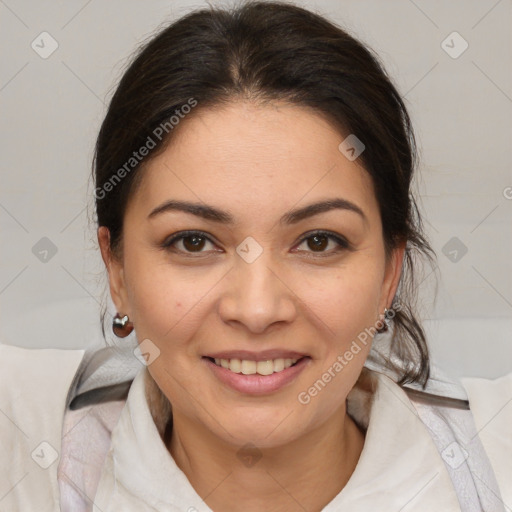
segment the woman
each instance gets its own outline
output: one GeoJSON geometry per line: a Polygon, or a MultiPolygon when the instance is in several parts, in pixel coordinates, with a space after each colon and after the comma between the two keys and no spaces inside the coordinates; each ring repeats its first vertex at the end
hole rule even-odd
{"type": "Polygon", "coordinates": [[[288,4],[255,1],[231,10],[212,8],[191,13],[166,28],[143,47],[125,73],[111,101],[97,140],[94,169],[98,240],[117,314],[111,328],[122,339],[134,332],[138,346],[135,352],[33,351],[2,346],[2,410],[9,421],[2,434],[6,460],[11,461],[1,507],[11,510],[178,511],[230,511],[505,510],[512,505],[510,435],[512,374],[495,381],[465,379],[462,386],[431,368],[424,331],[414,313],[416,255],[432,263],[434,254],[425,237],[411,188],[415,162],[414,137],[405,105],[375,56],[362,44],[320,16],[288,4]]]}

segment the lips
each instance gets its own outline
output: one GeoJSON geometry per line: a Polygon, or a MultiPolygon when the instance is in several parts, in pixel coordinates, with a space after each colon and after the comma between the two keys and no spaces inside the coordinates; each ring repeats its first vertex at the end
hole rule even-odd
{"type": "Polygon", "coordinates": [[[227,355],[237,354],[246,357],[252,355],[253,359],[239,359],[235,358],[229,359],[217,359],[221,364],[217,364],[214,358],[208,357],[202,358],[206,366],[216,379],[228,387],[243,394],[262,395],[275,392],[291,384],[312,362],[309,356],[300,357],[294,364],[288,365],[293,359],[289,358],[285,359],[281,358],[261,360],[262,357],[268,357],[267,354],[288,355],[299,354],[286,351],[267,351],[263,356],[264,352],[255,353],[236,351],[217,353],[227,355]],[[255,366],[264,365],[263,372],[255,371],[255,366]],[[279,368],[275,367],[277,362],[279,368]]]}
{"type": "Polygon", "coordinates": [[[295,351],[276,349],[271,349],[258,352],[242,350],[223,351],[208,353],[204,357],[212,359],[225,359],[229,360],[234,359],[256,361],[256,362],[280,359],[292,359],[297,360],[307,356],[308,354],[295,351]]]}
{"type": "Polygon", "coordinates": [[[279,372],[294,365],[299,360],[288,358],[286,359],[280,358],[279,359],[260,361],[257,362],[253,360],[242,359],[214,359],[215,364],[236,373],[241,373],[245,375],[259,374],[260,375],[270,375],[275,372],[279,372]]]}

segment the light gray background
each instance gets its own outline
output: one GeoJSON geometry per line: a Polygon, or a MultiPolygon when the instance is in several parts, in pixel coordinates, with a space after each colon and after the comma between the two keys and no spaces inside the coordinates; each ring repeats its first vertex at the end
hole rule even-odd
{"type": "MultiPolygon", "coordinates": [[[[441,279],[436,306],[432,305],[432,276],[426,276],[420,287],[425,321],[435,362],[454,375],[497,377],[512,370],[512,156],[511,1],[324,0],[296,2],[330,18],[376,49],[405,99],[414,123],[421,152],[421,175],[416,183],[429,237],[438,255],[441,279]],[[443,48],[449,45],[452,53],[460,51],[462,40],[448,36],[456,30],[469,45],[466,51],[454,59],[443,48]]],[[[159,27],[206,2],[120,1],[51,2],[0,0],[0,43],[2,50],[0,73],[1,134],[0,231],[0,343],[31,347],[82,348],[100,341],[99,304],[108,299],[103,264],[97,247],[92,208],[92,185],[89,178],[95,138],[105,111],[105,105],[133,49],[159,27]],[[31,48],[32,41],[49,49],[49,40],[40,42],[44,30],[58,42],[58,49],[45,60],[31,48]],[[35,255],[44,236],[51,240],[57,253],[35,255]]]]}

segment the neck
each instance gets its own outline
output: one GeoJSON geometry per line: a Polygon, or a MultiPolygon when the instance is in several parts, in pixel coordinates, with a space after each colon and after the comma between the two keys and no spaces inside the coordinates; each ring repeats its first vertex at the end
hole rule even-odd
{"type": "Polygon", "coordinates": [[[176,463],[185,474],[196,491],[213,511],[234,512],[254,512],[264,510],[271,512],[320,511],[344,488],[355,468],[364,444],[364,435],[348,415],[344,406],[336,412],[324,424],[288,444],[266,449],[250,448],[241,449],[220,439],[207,429],[185,417],[177,416],[173,417],[173,430],[168,448],[176,463]]]}

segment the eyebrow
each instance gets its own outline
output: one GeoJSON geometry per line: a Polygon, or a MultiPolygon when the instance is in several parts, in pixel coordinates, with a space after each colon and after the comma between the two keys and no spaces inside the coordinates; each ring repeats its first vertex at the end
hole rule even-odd
{"type": "MultiPolygon", "coordinates": [[[[235,224],[235,219],[230,213],[205,204],[174,200],[168,200],[151,211],[147,218],[151,219],[163,213],[173,211],[181,211],[187,213],[215,222],[222,224],[231,225],[235,224]]],[[[353,212],[361,216],[365,223],[368,223],[368,219],[362,209],[354,203],[348,200],[341,198],[334,198],[314,203],[301,208],[295,209],[285,213],[280,220],[280,224],[285,224],[290,225],[295,224],[307,218],[336,209],[339,209],[353,212]]]]}

